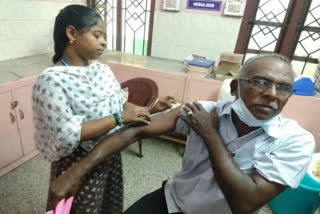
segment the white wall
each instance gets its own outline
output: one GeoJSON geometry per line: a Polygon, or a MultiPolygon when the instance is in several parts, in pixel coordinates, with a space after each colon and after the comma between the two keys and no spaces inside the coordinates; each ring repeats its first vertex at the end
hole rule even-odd
{"type": "Polygon", "coordinates": [[[241,22],[241,19],[228,17],[214,16],[186,13],[174,13],[158,11],[155,14],[153,35],[152,48],[152,56],[181,60],[192,53],[201,55],[214,60],[218,61],[221,52],[233,52],[234,50],[241,22]]]}
{"type": "MultiPolygon", "coordinates": [[[[221,52],[233,52],[235,48],[236,42],[242,19],[237,17],[222,16],[226,0],[222,0],[222,6],[220,11],[194,10],[187,8],[187,0],[181,0],[181,12],[174,12],[162,11],[161,6],[162,0],[160,0],[156,2],[156,8],[153,29],[152,56],[174,59],[178,60],[182,60],[187,56],[193,53],[205,56],[209,59],[218,61],[221,52]]],[[[240,0],[245,3],[247,0],[240,0]]]]}
{"type": "Polygon", "coordinates": [[[0,0],[0,60],[4,60],[28,56],[51,52],[53,52],[53,28],[54,20],[60,9],[69,4],[84,4],[86,0],[7,0],[0,0]]]}
{"type": "MultiPolygon", "coordinates": [[[[221,52],[233,52],[241,22],[241,18],[236,18],[220,16],[221,12],[213,12],[184,9],[180,12],[167,12],[160,9],[162,0],[156,0],[157,8],[155,12],[153,35],[152,56],[182,60],[188,55],[195,53],[217,61],[221,52]]],[[[53,50],[53,38],[52,34],[54,21],[55,17],[62,8],[69,4],[75,3],[85,4],[87,0],[0,0],[0,60],[4,60],[52,52],[53,50]]],[[[183,6],[185,9],[186,0],[182,0],[183,6]]]]}

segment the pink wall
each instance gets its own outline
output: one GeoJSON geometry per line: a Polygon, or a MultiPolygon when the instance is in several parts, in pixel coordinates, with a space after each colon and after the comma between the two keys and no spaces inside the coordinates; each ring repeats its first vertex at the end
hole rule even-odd
{"type": "MultiPolygon", "coordinates": [[[[188,0],[180,0],[180,12],[187,13],[193,13],[200,14],[213,15],[218,16],[222,15],[222,11],[223,13],[225,2],[228,0],[219,0],[223,2],[222,3],[221,10],[217,12],[217,11],[202,10],[186,9],[188,0]]],[[[163,0],[157,0],[156,2],[155,9],[158,10],[162,10],[162,8],[163,0]]],[[[241,1],[245,3],[248,0],[243,0],[241,1]]],[[[162,11],[165,12],[171,12],[173,11],[162,11]]],[[[176,13],[176,12],[172,12],[174,13],[176,13]]]]}
{"type": "Polygon", "coordinates": [[[167,72],[152,70],[149,69],[122,64],[109,62],[105,61],[106,62],[101,62],[108,64],[113,72],[116,78],[120,83],[133,78],[140,77],[149,78],[155,81],[159,88],[159,96],[165,96],[169,95],[174,97],[178,102],[183,102],[185,84],[186,80],[186,75],[180,74],[176,74],[167,72]]]}
{"type": "Polygon", "coordinates": [[[316,142],[316,146],[315,150],[316,152],[320,152],[320,117],[317,115],[320,115],[320,100],[318,97],[306,96],[301,96],[295,95],[291,97],[290,97],[282,112],[284,116],[284,117],[296,120],[301,127],[312,133],[314,137],[316,142]]]}

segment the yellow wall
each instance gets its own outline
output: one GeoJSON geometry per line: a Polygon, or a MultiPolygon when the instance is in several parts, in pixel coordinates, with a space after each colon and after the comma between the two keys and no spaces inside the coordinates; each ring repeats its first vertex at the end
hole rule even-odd
{"type": "Polygon", "coordinates": [[[0,60],[4,60],[28,56],[51,52],[53,52],[53,26],[55,17],[62,8],[69,4],[85,4],[86,0],[7,0],[0,0],[0,60]]]}

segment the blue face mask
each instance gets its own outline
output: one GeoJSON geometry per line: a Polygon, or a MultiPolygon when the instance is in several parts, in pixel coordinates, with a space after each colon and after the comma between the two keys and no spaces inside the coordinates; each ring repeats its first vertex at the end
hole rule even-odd
{"type": "Polygon", "coordinates": [[[251,127],[262,127],[268,125],[273,125],[276,123],[277,125],[277,122],[272,118],[268,120],[260,120],[255,117],[248,109],[242,99],[240,95],[240,83],[238,79],[238,99],[233,102],[231,106],[231,107],[233,110],[237,115],[241,121],[251,127]]]}

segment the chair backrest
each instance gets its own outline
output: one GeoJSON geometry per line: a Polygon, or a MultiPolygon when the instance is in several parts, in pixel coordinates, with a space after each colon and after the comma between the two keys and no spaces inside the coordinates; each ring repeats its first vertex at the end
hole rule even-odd
{"type": "Polygon", "coordinates": [[[133,78],[121,83],[121,88],[123,89],[127,88],[129,93],[128,98],[128,102],[132,103],[139,106],[150,106],[157,100],[158,96],[158,87],[156,83],[151,79],[145,78],[133,78]]]}

